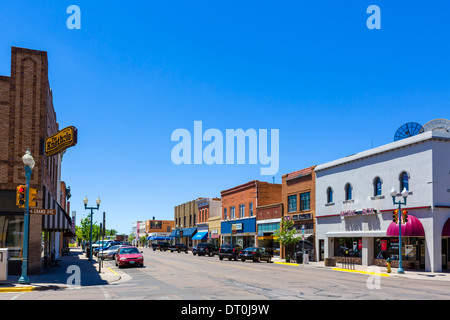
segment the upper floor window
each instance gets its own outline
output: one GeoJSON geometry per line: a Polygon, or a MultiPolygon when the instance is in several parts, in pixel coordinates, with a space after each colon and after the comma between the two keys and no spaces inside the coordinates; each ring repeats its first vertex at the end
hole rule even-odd
{"type": "Polygon", "coordinates": [[[238,218],[241,218],[245,217],[245,205],[243,204],[241,205],[239,205],[239,214],[238,218]]]}
{"type": "Polygon", "coordinates": [[[409,176],[407,172],[402,172],[400,176],[400,192],[402,192],[404,188],[405,189],[408,191],[409,191],[409,176]]]}
{"type": "Polygon", "coordinates": [[[251,202],[249,203],[250,217],[254,216],[253,215],[253,202],[251,202]]]}
{"type": "Polygon", "coordinates": [[[230,207],[230,217],[231,219],[235,219],[235,207],[233,206],[234,207],[230,207]]]}
{"type": "Polygon", "coordinates": [[[296,212],[297,210],[297,195],[290,195],[292,196],[288,196],[288,212],[296,212]]]}
{"type": "Polygon", "coordinates": [[[380,177],[376,177],[374,181],[374,196],[381,196],[382,194],[382,182],[380,177]]]}
{"type": "Polygon", "coordinates": [[[227,220],[227,208],[224,208],[224,220],[227,220]]]}
{"type": "Polygon", "coordinates": [[[307,193],[301,193],[300,196],[300,211],[305,211],[310,210],[310,192],[305,192],[307,193]]]}
{"type": "Polygon", "coordinates": [[[333,189],[330,187],[328,187],[327,192],[327,203],[332,203],[333,201],[333,189]]]}
{"type": "Polygon", "coordinates": [[[350,183],[347,183],[345,187],[345,200],[352,200],[352,187],[350,183]]]}

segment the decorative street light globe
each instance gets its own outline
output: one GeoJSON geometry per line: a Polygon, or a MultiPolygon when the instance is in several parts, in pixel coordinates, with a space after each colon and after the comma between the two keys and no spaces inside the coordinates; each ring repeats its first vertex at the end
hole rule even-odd
{"type": "Polygon", "coordinates": [[[32,170],[34,169],[35,163],[34,158],[33,158],[29,149],[28,148],[25,154],[22,158],[22,160],[25,166],[27,166],[32,170]]]}

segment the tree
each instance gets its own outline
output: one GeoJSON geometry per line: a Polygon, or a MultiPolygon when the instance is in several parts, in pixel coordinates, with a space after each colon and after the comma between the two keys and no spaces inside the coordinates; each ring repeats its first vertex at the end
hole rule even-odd
{"type": "Polygon", "coordinates": [[[295,228],[294,227],[294,223],[290,220],[282,220],[280,224],[280,229],[279,229],[274,232],[274,236],[279,237],[280,243],[285,247],[286,255],[286,261],[289,261],[292,256],[293,258],[294,248],[296,248],[292,245],[299,241],[294,236],[296,232],[295,228]]]}

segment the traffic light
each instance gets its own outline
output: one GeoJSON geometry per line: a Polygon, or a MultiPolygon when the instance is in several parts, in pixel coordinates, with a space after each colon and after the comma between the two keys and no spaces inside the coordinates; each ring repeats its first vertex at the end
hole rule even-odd
{"type": "Polygon", "coordinates": [[[16,205],[20,208],[25,208],[26,196],[25,194],[26,190],[26,186],[24,185],[18,185],[16,189],[16,205]]]}
{"type": "Polygon", "coordinates": [[[398,221],[398,209],[396,209],[395,211],[394,209],[393,216],[393,222],[397,223],[398,221]]]}
{"type": "Polygon", "coordinates": [[[33,188],[30,188],[29,191],[29,207],[37,207],[37,189],[33,188]]]}
{"type": "Polygon", "coordinates": [[[407,210],[403,210],[402,213],[402,217],[403,223],[407,223],[408,219],[408,212],[407,210]]]}

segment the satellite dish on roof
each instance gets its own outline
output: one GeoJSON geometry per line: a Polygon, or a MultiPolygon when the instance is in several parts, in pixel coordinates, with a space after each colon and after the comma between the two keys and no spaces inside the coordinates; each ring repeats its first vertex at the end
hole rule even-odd
{"type": "Polygon", "coordinates": [[[424,130],[422,126],[418,123],[414,122],[408,122],[399,127],[394,136],[394,141],[402,140],[402,139],[406,138],[411,137],[424,132],[424,130]]]}
{"type": "Polygon", "coordinates": [[[435,119],[428,122],[423,126],[423,129],[426,131],[437,131],[450,132],[450,121],[446,119],[440,118],[436,119],[435,119]]]}

